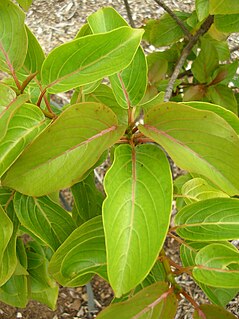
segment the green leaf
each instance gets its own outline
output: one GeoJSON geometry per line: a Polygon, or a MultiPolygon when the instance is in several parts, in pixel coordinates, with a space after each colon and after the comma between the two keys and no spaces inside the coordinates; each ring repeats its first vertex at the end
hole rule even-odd
{"type": "Polygon", "coordinates": [[[216,244],[211,244],[201,249],[197,254],[195,260],[197,266],[193,268],[193,275],[198,281],[203,283],[214,287],[235,288],[239,288],[239,253],[233,249],[229,248],[222,244],[214,243],[216,244]]]}
{"type": "Polygon", "coordinates": [[[11,220],[5,212],[1,205],[0,206],[0,239],[1,237],[0,246],[0,264],[3,257],[4,253],[4,252],[11,238],[13,231],[13,225],[11,220]]]}
{"type": "Polygon", "coordinates": [[[33,141],[36,136],[46,127],[49,122],[45,120],[45,117],[40,108],[32,104],[25,104],[16,110],[14,114],[10,119],[7,130],[3,140],[0,143],[0,178],[17,159],[29,143],[33,141]]]}
{"type": "Polygon", "coordinates": [[[88,23],[85,23],[80,29],[77,33],[77,36],[76,34],[75,39],[79,38],[92,34],[92,33],[91,29],[88,23]]]}
{"type": "Polygon", "coordinates": [[[168,288],[168,284],[164,282],[160,282],[147,287],[128,300],[124,302],[118,303],[111,305],[101,312],[97,317],[97,319],[147,319],[173,319],[175,316],[177,308],[177,300],[175,294],[168,288]]]}
{"type": "Polygon", "coordinates": [[[110,76],[110,80],[113,92],[117,101],[122,107],[126,109],[130,107],[135,106],[141,101],[144,96],[146,90],[147,82],[147,67],[146,58],[144,54],[143,49],[139,47],[132,62],[128,67],[118,74],[110,76]]]}
{"type": "Polygon", "coordinates": [[[210,198],[229,197],[227,194],[212,186],[205,180],[201,178],[193,178],[185,183],[182,188],[182,193],[185,197],[185,202],[188,204],[203,200],[210,199],[210,198]]]}
{"type": "Polygon", "coordinates": [[[19,108],[29,99],[29,95],[25,94],[17,97],[13,100],[1,111],[0,116],[0,133],[1,131],[0,141],[2,141],[5,136],[10,121],[14,114],[17,110],[19,108]]]}
{"type": "Polygon", "coordinates": [[[73,218],[76,220],[77,224],[81,224],[94,217],[101,214],[101,209],[104,197],[102,193],[96,188],[95,182],[94,173],[91,173],[88,177],[79,183],[72,186],[71,190],[74,197],[73,218]]]}
{"type": "Polygon", "coordinates": [[[144,111],[146,113],[152,108],[159,104],[160,102],[161,104],[164,100],[164,98],[165,92],[161,92],[159,93],[154,97],[146,102],[142,104],[140,104],[140,106],[144,111]]]}
{"type": "Polygon", "coordinates": [[[3,83],[0,83],[0,115],[4,109],[4,107],[8,106],[16,97],[16,95],[15,91],[8,86],[3,83]]]}
{"type": "Polygon", "coordinates": [[[227,109],[236,114],[238,114],[238,108],[237,101],[234,94],[232,89],[224,85],[218,84],[220,85],[211,86],[208,88],[206,96],[215,104],[221,105],[222,106],[227,109]]]}
{"type": "Polygon", "coordinates": [[[69,107],[46,129],[34,141],[22,154],[5,175],[2,181],[2,185],[8,186],[30,196],[40,196],[51,193],[60,189],[68,187],[74,184],[84,178],[84,174],[96,163],[104,151],[116,142],[123,134],[125,130],[125,126],[119,126],[117,120],[116,115],[108,108],[101,104],[85,102],[73,105],[69,107]]]}
{"type": "Polygon", "coordinates": [[[123,124],[127,124],[128,118],[127,111],[121,107],[120,106],[117,102],[111,88],[107,85],[101,84],[98,88],[89,94],[88,93],[85,97],[85,101],[92,102],[99,102],[109,107],[117,116],[119,123],[123,124]]]}
{"type": "Polygon", "coordinates": [[[207,110],[215,113],[221,117],[234,129],[238,136],[239,134],[239,123],[238,116],[234,113],[222,107],[211,103],[203,102],[197,102],[193,101],[191,102],[185,102],[182,104],[187,105],[188,105],[194,108],[202,110],[207,110]]]}
{"type": "MultiPolygon", "coordinates": [[[[212,302],[220,306],[224,307],[237,295],[238,291],[238,289],[232,289],[217,287],[212,287],[197,281],[196,282],[212,302]]],[[[195,258],[197,254],[198,251],[202,248],[211,243],[209,242],[188,242],[184,245],[180,245],[180,256],[184,267],[190,267],[195,266],[195,258]]],[[[221,244],[225,245],[234,250],[237,251],[237,248],[230,243],[228,242],[221,242],[221,244]]]]}
{"type": "Polygon", "coordinates": [[[104,234],[101,216],[97,216],[88,221],[76,229],[66,240],[53,255],[49,265],[49,271],[56,280],[62,285],[71,287],[85,285],[92,277],[96,273],[102,277],[107,279],[106,268],[106,258],[104,234]]]}
{"type": "MultiPolygon", "coordinates": [[[[165,14],[158,20],[149,20],[144,28],[145,30],[144,39],[148,41],[151,45],[152,44],[157,47],[170,45],[170,44],[174,43],[182,38],[184,38],[185,35],[181,28],[169,14],[165,14]]],[[[175,15],[183,22],[189,17],[189,14],[185,12],[175,11],[175,15]]]]}
{"type": "Polygon", "coordinates": [[[203,21],[209,14],[209,1],[211,0],[196,0],[195,2],[196,10],[199,21],[203,21]]]}
{"type": "Polygon", "coordinates": [[[186,206],[176,215],[175,222],[177,229],[177,233],[182,237],[189,240],[198,241],[208,241],[227,240],[238,239],[239,237],[239,200],[228,198],[215,198],[205,200],[186,206]]]}
{"type": "Polygon", "coordinates": [[[113,165],[107,173],[104,180],[105,190],[107,197],[103,204],[103,217],[106,240],[108,272],[110,283],[115,292],[116,297],[119,297],[133,288],[143,280],[147,275],[155,262],[164,242],[168,228],[171,209],[172,195],[172,185],[171,174],[169,164],[165,155],[158,146],[152,145],[140,145],[134,148],[128,145],[122,145],[115,149],[113,165]]]}
{"type": "Polygon", "coordinates": [[[17,0],[17,1],[23,9],[27,11],[30,7],[32,3],[33,0],[17,0]]]}
{"type": "Polygon", "coordinates": [[[193,315],[193,319],[236,319],[236,317],[231,313],[227,311],[221,307],[215,305],[203,304],[197,309],[196,308],[193,315]]]}
{"type": "Polygon", "coordinates": [[[201,41],[200,52],[196,59],[194,61],[191,68],[193,74],[197,80],[201,83],[207,83],[211,80],[214,70],[218,67],[219,63],[218,55],[217,51],[215,47],[211,42],[206,39],[201,38],[201,41]],[[207,53],[210,52],[210,54],[207,53]]]}
{"type": "Polygon", "coordinates": [[[231,14],[238,14],[239,12],[239,4],[237,1],[233,0],[209,0],[209,10],[211,15],[224,14],[222,15],[231,14]]]}
{"type": "Polygon", "coordinates": [[[60,246],[76,227],[76,226],[68,212],[65,211],[62,207],[50,200],[50,198],[45,196],[39,198],[26,196],[16,192],[14,199],[14,207],[18,217],[22,225],[47,245],[51,247],[54,251],[60,246]]]}
{"type": "Polygon", "coordinates": [[[30,294],[30,298],[38,301],[45,304],[53,310],[55,311],[58,294],[59,289],[56,283],[50,276],[48,272],[48,262],[46,258],[43,254],[39,254],[39,251],[35,252],[30,243],[30,249],[27,250],[28,264],[29,280],[30,294]]]}
{"type": "Polygon", "coordinates": [[[17,73],[18,78],[23,77],[23,79],[33,73],[38,72],[39,72],[36,76],[37,79],[40,80],[40,73],[43,62],[45,58],[44,52],[35,36],[34,35],[28,27],[26,25],[26,29],[28,38],[28,48],[26,58],[22,67],[17,73]]]}
{"type": "Polygon", "coordinates": [[[123,27],[106,33],[96,34],[83,37],[62,45],[51,52],[43,63],[42,70],[42,81],[50,93],[56,93],[69,90],[69,89],[93,82],[102,78],[113,74],[127,67],[131,62],[140,43],[143,32],[143,30],[138,30],[127,27],[123,27]]]}
{"type": "Polygon", "coordinates": [[[222,32],[230,33],[235,32],[239,32],[239,15],[237,14],[232,14],[226,15],[222,14],[224,15],[216,15],[214,19],[214,23],[217,29],[222,32]]]}
{"type": "Polygon", "coordinates": [[[90,15],[87,19],[90,27],[94,34],[95,33],[101,33],[110,31],[119,28],[123,26],[129,26],[127,22],[123,18],[114,8],[110,7],[105,7],[100,9],[96,12],[90,15]]]}
{"type": "Polygon", "coordinates": [[[9,188],[0,186],[0,204],[4,210],[5,208],[5,207],[13,193],[14,192],[10,189],[9,188]]]}
{"type": "Polygon", "coordinates": [[[0,69],[7,72],[11,73],[15,70],[20,69],[24,62],[26,56],[27,50],[27,36],[24,24],[25,16],[23,12],[19,7],[8,0],[1,0],[0,5],[0,69]]]}
{"type": "Polygon", "coordinates": [[[239,163],[236,158],[239,158],[239,140],[237,135],[224,119],[212,112],[201,110],[197,110],[185,105],[172,102],[163,103],[152,109],[145,115],[144,125],[139,125],[140,131],[157,142],[162,145],[175,162],[177,166],[190,172],[199,174],[204,176],[211,181],[220,189],[230,195],[235,195],[239,193],[239,163]]]}

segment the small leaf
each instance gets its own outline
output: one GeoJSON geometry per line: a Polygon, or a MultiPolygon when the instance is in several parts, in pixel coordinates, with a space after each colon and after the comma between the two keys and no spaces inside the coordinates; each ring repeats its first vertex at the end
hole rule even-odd
{"type": "Polygon", "coordinates": [[[238,14],[239,12],[239,4],[237,1],[233,0],[209,0],[209,10],[211,15],[215,15],[222,14],[224,15],[229,14],[238,14]]]}
{"type": "Polygon", "coordinates": [[[171,292],[166,282],[160,282],[145,288],[128,300],[124,302],[113,304],[108,307],[100,313],[97,317],[97,319],[141,319],[145,318],[150,319],[173,319],[175,316],[177,308],[177,300],[175,294],[171,292]]]}
{"type": "Polygon", "coordinates": [[[142,104],[140,104],[140,106],[144,111],[146,113],[152,108],[159,104],[160,102],[161,104],[164,100],[164,98],[165,92],[161,92],[159,93],[151,99],[146,102],[142,104]]]}
{"type": "Polygon", "coordinates": [[[96,188],[95,182],[94,173],[91,173],[88,177],[79,183],[72,186],[71,190],[74,197],[73,217],[77,223],[77,224],[81,224],[94,217],[101,214],[101,209],[104,197],[102,193],[96,188]]]}
{"type": "Polygon", "coordinates": [[[144,30],[138,30],[127,27],[123,27],[106,33],[96,34],[83,37],[62,45],[51,52],[43,63],[42,70],[42,81],[50,93],[58,93],[64,91],[86,84],[93,82],[120,71],[128,66],[132,60],[139,45],[144,30]]]}
{"type": "Polygon", "coordinates": [[[163,146],[168,153],[179,167],[192,173],[196,173],[204,176],[208,179],[220,189],[230,195],[235,195],[239,193],[239,162],[235,159],[239,158],[239,138],[235,132],[224,119],[212,112],[199,110],[185,105],[171,102],[161,104],[150,110],[145,116],[144,125],[138,125],[141,132],[163,146]]]}
{"type": "Polygon", "coordinates": [[[17,71],[23,64],[26,56],[27,50],[27,36],[24,23],[25,15],[19,7],[8,0],[1,0],[0,5],[0,69],[9,73],[13,73],[13,70],[17,71]]]}
{"type": "Polygon", "coordinates": [[[211,0],[196,0],[195,2],[196,10],[199,21],[203,21],[209,14],[209,1],[211,0]]]}
{"type": "Polygon", "coordinates": [[[207,83],[211,80],[213,72],[218,66],[219,62],[218,55],[217,51],[215,47],[211,42],[206,39],[201,38],[201,41],[200,52],[196,59],[194,61],[191,68],[193,74],[197,80],[201,83],[207,83]],[[210,52],[210,54],[207,53],[210,52]]]}
{"type": "MultiPolygon", "coordinates": [[[[144,28],[145,29],[145,33],[143,38],[149,42],[151,44],[152,44],[157,47],[170,45],[171,44],[179,40],[185,36],[185,35],[181,28],[169,14],[165,14],[158,20],[149,20],[144,28]]],[[[175,10],[175,14],[183,23],[189,16],[189,14],[184,12],[176,11],[175,10]]]]}
{"type": "Polygon", "coordinates": [[[85,23],[80,29],[77,33],[77,35],[75,36],[75,40],[76,39],[92,34],[92,31],[88,23],[85,23]]]}
{"type": "Polygon", "coordinates": [[[239,288],[239,253],[233,249],[221,244],[216,243],[208,245],[200,250],[197,254],[195,259],[196,265],[193,270],[193,275],[198,281],[203,283],[214,287],[235,288],[239,288]]]}
{"type": "Polygon", "coordinates": [[[5,208],[5,207],[13,193],[14,192],[10,189],[6,187],[0,186],[0,204],[4,210],[5,208]]]}
{"type": "Polygon", "coordinates": [[[128,145],[122,145],[116,148],[114,155],[114,162],[112,166],[105,176],[104,184],[107,197],[103,204],[103,217],[106,240],[108,272],[110,283],[115,292],[116,297],[119,297],[133,288],[143,280],[147,275],[155,262],[164,242],[168,228],[171,209],[172,193],[172,187],[171,174],[168,161],[165,155],[158,146],[152,145],[140,145],[134,148],[128,145]]]}
{"type": "Polygon", "coordinates": [[[66,240],[53,255],[49,265],[49,271],[52,275],[61,285],[71,287],[85,285],[92,277],[96,273],[104,278],[107,278],[106,269],[106,258],[104,234],[101,215],[93,218],[76,229],[66,240]]]}
{"type": "Polygon", "coordinates": [[[196,308],[193,315],[193,319],[236,319],[236,317],[232,314],[221,307],[215,305],[203,304],[197,309],[196,308]]]}
{"type": "Polygon", "coordinates": [[[227,109],[236,114],[238,114],[238,108],[237,101],[233,92],[232,89],[224,85],[222,85],[218,84],[220,85],[210,86],[208,89],[206,96],[215,104],[220,105],[227,109]]]}
{"type": "Polygon", "coordinates": [[[50,200],[50,198],[45,196],[46,197],[35,198],[26,196],[16,192],[14,199],[14,207],[18,217],[22,225],[47,245],[51,247],[54,251],[60,246],[76,227],[76,226],[68,212],[65,211],[62,207],[50,200]]]}
{"type": "Polygon", "coordinates": [[[177,233],[182,237],[189,240],[198,241],[207,241],[230,240],[239,238],[239,200],[228,198],[213,198],[211,199],[205,200],[186,206],[176,215],[175,224],[177,227],[177,233]]]}
{"type": "Polygon", "coordinates": [[[45,130],[34,141],[21,155],[6,173],[2,181],[2,185],[8,186],[24,194],[35,196],[41,196],[72,185],[84,178],[84,174],[98,161],[103,152],[115,143],[123,134],[125,130],[125,126],[119,126],[116,116],[109,108],[101,104],[86,102],[72,105],[62,112],[58,118],[45,130]]]}
{"type": "Polygon", "coordinates": [[[36,136],[46,127],[49,122],[45,120],[45,117],[40,108],[34,105],[30,104],[25,104],[18,108],[10,119],[8,126],[7,131],[2,141],[0,141],[0,178],[7,170],[17,159],[29,143],[33,141],[36,136]]]}
{"type": "Polygon", "coordinates": [[[182,195],[185,195],[185,202],[188,204],[196,202],[202,200],[207,200],[205,199],[224,197],[229,197],[227,194],[214,187],[207,183],[207,181],[201,178],[193,178],[185,183],[182,188],[182,195]]]}

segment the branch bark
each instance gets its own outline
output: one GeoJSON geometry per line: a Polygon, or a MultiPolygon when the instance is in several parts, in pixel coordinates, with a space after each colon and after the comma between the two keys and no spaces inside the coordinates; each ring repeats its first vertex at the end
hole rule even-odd
{"type": "Polygon", "coordinates": [[[174,84],[177,79],[184,64],[193,47],[197,42],[201,36],[205,34],[208,31],[212,24],[214,20],[214,16],[209,15],[208,17],[201,26],[200,28],[187,44],[183,50],[179,60],[174,70],[167,87],[166,90],[164,100],[165,102],[169,101],[172,95],[173,89],[174,84]]]}
{"type": "Polygon", "coordinates": [[[130,6],[128,2],[128,0],[124,0],[125,7],[127,12],[127,17],[128,15],[129,22],[132,28],[135,28],[135,25],[134,20],[133,20],[131,11],[130,6]]]}

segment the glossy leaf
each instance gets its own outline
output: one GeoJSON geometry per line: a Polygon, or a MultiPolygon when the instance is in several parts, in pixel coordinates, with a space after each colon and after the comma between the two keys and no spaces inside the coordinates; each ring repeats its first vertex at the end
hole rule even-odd
{"type": "MultiPolygon", "coordinates": [[[[238,291],[238,289],[231,289],[218,287],[214,287],[201,283],[197,281],[197,283],[211,301],[216,304],[220,306],[224,307],[237,295],[238,291]]],[[[180,256],[184,267],[188,267],[195,266],[195,258],[197,254],[198,251],[209,244],[211,243],[209,242],[188,242],[184,245],[180,245],[180,256]]],[[[230,243],[228,242],[221,242],[221,244],[225,245],[232,249],[234,249],[237,253],[237,248],[230,243]]]]}
{"type": "Polygon", "coordinates": [[[8,106],[16,97],[16,95],[15,91],[8,86],[3,83],[0,83],[0,115],[4,109],[4,107],[8,106]]]}
{"type": "Polygon", "coordinates": [[[164,242],[168,228],[171,209],[172,193],[172,185],[170,168],[166,157],[159,147],[154,145],[140,145],[134,148],[128,145],[122,145],[116,148],[114,155],[114,162],[112,166],[105,176],[104,184],[107,197],[103,204],[103,217],[106,240],[108,273],[110,283],[115,292],[116,297],[119,297],[133,288],[143,280],[147,275],[155,262],[164,242]]]}
{"type": "Polygon", "coordinates": [[[186,105],[170,102],[161,104],[152,109],[145,115],[144,125],[138,125],[141,132],[163,146],[175,162],[177,166],[190,172],[199,174],[204,176],[229,195],[234,195],[239,193],[239,162],[235,159],[239,158],[239,140],[237,135],[224,119],[212,112],[207,111],[197,110],[186,105]]]}
{"type": "Polygon", "coordinates": [[[104,197],[102,193],[96,188],[95,181],[94,173],[92,173],[82,181],[72,186],[71,190],[74,197],[73,218],[76,220],[77,224],[81,224],[94,217],[101,214],[101,209],[104,197]]]}
{"type": "Polygon", "coordinates": [[[211,80],[213,71],[216,69],[219,63],[218,55],[217,51],[215,47],[211,42],[206,39],[201,39],[201,45],[200,47],[201,49],[199,54],[193,63],[191,69],[194,76],[200,83],[206,83],[210,81],[211,80]],[[210,54],[207,53],[210,52],[210,54]]]}
{"type": "Polygon", "coordinates": [[[193,101],[189,101],[191,102],[185,102],[182,104],[188,105],[197,109],[206,110],[210,111],[215,113],[221,117],[234,129],[237,134],[238,136],[239,134],[239,123],[238,116],[237,116],[233,113],[230,111],[218,105],[210,103],[198,101],[199,102],[193,101]]]}
{"type": "Polygon", "coordinates": [[[228,198],[215,198],[205,200],[186,206],[176,215],[175,224],[177,227],[177,233],[182,237],[189,240],[199,241],[230,240],[239,238],[239,200],[228,198]]]}
{"type": "Polygon", "coordinates": [[[216,15],[214,21],[216,27],[219,31],[229,33],[235,32],[239,32],[239,16],[238,14],[234,14],[226,15],[222,14],[224,15],[216,15]]]}
{"type": "Polygon", "coordinates": [[[56,280],[62,285],[71,287],[85,285],[92,277],[95,273],[104,278],[107,278],[106,269],[106,258],[104,234],[101,215],[93,218],[76,229],[66,240],[53,255],[49,265],[49,271],[56,280]]]}
{"type": "Polygon", "coordinates": [[[0,69],[7,72],[11,73],[19,69],[23,64],[26,56],[27,50],[27,36],[24,24],[25,16],[23,12],[18,6],[14,4],[9,0],[1,0],[0,5],[0,69]]]}
{"type": "Polygon", "coordinates": [[[216,243],[207,246],[201,249],[197,254],[195,259],[196,265],[193,270],[193,275],[196,280],[203,283],[214,287],[235,288],[239,288],[239,252],[226,246],[221,244],[216,243]]]}
{"type": "Polygon", "coordinates": [[[196,308],[193,315],[193,319],[236,319],[236,317],[231,313],[227,311],[221,307],[213,305],[206,304],[202,304],[197,310],[196,308]]]}
{"type": "Polygon", "coordinates": [[[111,75],[123,69],[128,66],[133,58],[138,47],[143,33],[143,30],[138,30],[127,27],[123,27],[112,31],[101,34],[96,34],[83,37],[62,45],[51,52],[43,63],[42,70],[42,81],[50,93],[56,93],[68,90],[103,78],[103,77],[111,75]]]}
{"type": "Polygon", "coordinates": [[[209,1],[211,0],[196,0],[195,2],[196,10],[199,21],[203,21],[209,14],[209,1]]]}
{"type": "Polygon", "coordinates": [[[209,0],[210,5],[209,6],[209,10],[211,15],[222,14],[224,15],[229,14],[238,14],[239,12],[239,4],[237,1],[231,0],[209,0]]]}
{"type": "Polygon", "coordinates": [[[166,282],[160,282],[147,287],[128,300],[124,302],[111,305],[101,312],[97,317],[97,319],[141,319],[145,318],[150,319],[173,319],[175,316],[177,308],[177,300],[175,294],[171,293],[166,282]]]}
{"type": "Polygon", "coordinates": [[[125,126],[118,126],[116,115],[108,108],[102,104],[92,103],[80,103],[69,107],[39,136],[35,140],[22,154],[5,175],[2,184],[13,188],[24,194],[35,196],[41,196],[72,185],[84,178],[84,174],[98,161],[103,152],[116,142],[124,134],[125,126]]]}
{"type": "Polygon", "coordinates": [[[54,202],[48,197],[42,197],[38,198],[26,196],[16,192],[14,199],[14,207],[21,224],[43,242],[54,250],[58,248],[73,231],[76,227],[76,226],[68,212],[67,212],[60,206],[54,202]]]}
{"type": "Polygon", "coordinates": [[[57,301],[58,293],[59,288],[54,280],[49,276],[48,269],[48,262],[45,256],[37,252],[32,249],[27,249],[28,264],[29,280],[30,294],[30,298],[38,301],[45,304],[52,309],[55,310],[57,301]]]}
{"type": "Polygon", "coordinates": [[[236,114],[238,114],[238,108],[237,101],[233,92],[232,89],[224,85],[219,85],[212,86],[208,88],[207,94],[206,96],[215,104],[220,105],[231,111],[236,114]]]}
{"type": "Polygon", "coordinates": [[[46,127],[49,122],[45,120],[45,117],[40,108],[34,105],[30,104],[23,104],[20,108],[16,110],[14,115],[11,118],[8,125],[7,131],[3,139],[0,143],[0,178],[7,170],[17,159],[29,143],[46,127]]]}
{"type": "Polygon", "coordinates": [[[202,200],[211,199],[209,198],[229,197],[227,194],[212,186],[205,180],[201,178],[193,178],[185,183],[182,188],[182,195],[186,197],[184,197],[186,203],[188,204],[196,202],[202,200]]]}
{"type": "MultiPolygon", "coordinates": [[[[145,30],[144,39],[148,41],[151,45],[152,44],[157,47],[170,45],[171,44],[179,40],[185,36],[182,30],[172,17],[168,14],[164,14],[159,20],[149,20],[144,28],[145,30]]],[[[189,16],[189,14],[184,12],[176,11],[174,12],[180,20],[185,21],[189,16]]]]}
{"type": "Polygon", "coordinates": [[[0,116],[0,133],[1,131],[0,141],[2,141],[5,136],[10,121],[17,109],[21,107],[29,98],[30,97],[26,94],[24,94],[19,96],[13,100],[1,111],[0,116]]]}

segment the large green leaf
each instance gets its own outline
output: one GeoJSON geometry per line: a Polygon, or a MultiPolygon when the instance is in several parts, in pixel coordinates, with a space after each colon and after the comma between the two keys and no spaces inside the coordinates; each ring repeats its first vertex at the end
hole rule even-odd
{"type": "Polygon", "coordinates": [[[176,215],[175,222],[177,233],[183,238],[196,241],[209,241],[224,240],[239,239],[239,200],[228,198],[213,198],[211,199],[205,200],[186,206],[176,215]]]}
{"type": "MultiPolygon", "coordinates": [[[[229,289],[218,287],[212,287],[202,283],[198,282],[197,283],[211,301],[216,304],[220,306],[225,307],[237,294],[239,290],[234,288],[235,289],[229,289]]],[[[195,266],[195,258],[197,254],[198,251],[202,248],[211,243],[209,242],[188,242],[184,245],[180,245],[180,256],[184,267],[190,267],[195,266]]],[[[225,245],[234,250],[237,251],[237,248],[230,243],[228,242],[221,242],[221,244],[225,245]]]]}
{"type": "Polygon", "coordinates": [[[125,126],[119,126],[116,116],[109,108],[101,104],[85,102],[73,105],[69,107],[39,136],[34,141],[22,154],[5,175],[3,179],[2,184],[13,188],[24,194],[35,196],[41,196],[72,185],[81,180],[86,172],[97,162],[103,152],[116,142],[123,134],[125,130],[125,126]]]}
{"type": "Polygon", "coordinates": [[[216,15],[214,19],[214,22],[217,29],[222,32],[230,33],[235,32],[239,32],[239,15],[237,14],[232,14],[226,15],[222,14],[224,15],[216,15]]]}
{"type": "Polygon", "coordinates": [[[209,8],[210,14],[214,15],[221,14],[225,15],[228,14],[238,14],[239,12],[239,4],[237,1],[233,0],[209,0],[209,8]]]}
{"type": "Polygon", "coordinates": [[[106,175],[104,183],[107,197],[103,204],[103,217],[106,240],[108,273],[110,283],[115,292],[117,298],[133,288],[145,278],[154,264],[165,239],[168,228],[171,210],[172,194],[172,184],[170,168],[166,157],[162,150],[157,146],[153,145],[140,145],[136,147],[132,147],[128,145],[122,145],[116,148],[114,155],[114,163],[106,175]]]}
{"type": "Polygon", "coordinates": [[[43,252],[42,254],[38,248],[36,252],[34,248],[37,246],[31,243],[28,246],[27,254],[28,260],[29,285],[30,294],[30,298],[38,301],[45,304],[55,311],[58,294],[59,287],[54,280],[48,273],[48,262],[43,252]]]}
{"type": "Polygon", "coordinates": [[[194,76],[200,83],[208,83],[212,78],[213,72],[217,67],[219,63],[219,60],[217,51],[215,47],[211,42],[206,39],[202,38],[201,41],[200,52],[196,59],[193,62],[191,69],[194,76]],[[210,52],[210,54],[207,53],[210,52]]]}
{"type": "Polygon", "coordinates": [[[5,212],[1,205],[0,206],[0,239],[1,237],[0,246],[0,264],[5,250],[9,242],[13,232],[13,225],[11,220],[5,212]]]}
{"type": "Polygon", "coordinates": [[[19,193],[16,193],[14,199],[14,207],[18,217],[21,224],[43,242],[54,250],[58,248],[73,231],[76,227],[76,226],[68,212],[67,212],[60,206],[51,200],[46,196],[38,198],[34,197],[30,197],[23,195],[19,193]]]}
{"type": "Polygon", "coordinates": [[[145,288],[128,300],[124,302],[114,304],[108,307],[100,313],[97,317],[97,319],[147,319],[173,319],[175,316],[177,308],[177,300],[175,294],[169,290],[168,284],[165,282],[159,282],[145,288]]]}
{"type": "Polygon", "coordinates": [[[0,178],[7,170],[17,159],[29,143],[47,126],[48,122],[39,107],[31,104],[23,104],[20,108],[16,110],[15,114],[11,117],[4,139],[0,143],[0,178]]]}
{"type": "Polygon", "coordinates": [[[62,45],[51,52],[43,63],[42,70],[42,81],[50,93],[56,93],[68,90],[101,79],[106,76],[111,75],[123,69],[128,66],[133,58],[138,47],[144,30],[138,30],[127,27],[122,27],[107,33],[90,35],[83,37],[62,45]]]}
{"type": "Polygon", "coordinates": [[[231,313],[227,311],[221,307],[213,305],[206,304],[202,304],[197,310],[196,308],[193,315],[193,319],[236,319],[236,317],[231,313]]]}
{"type": "Polygon", "coordinates": [[[206,96],[210,100],[215,104],[220,105],[236,114],[238,114],[238,108],[237,101],[235,97],[234,93],[232,89],[224,85],[218,84],[220,85],[211,86],[208,88],[206,96]]]}
{"type": "Polygon", "coordinates": [[[101,216],[97,216],[82,225],[73,232],[59,248],[54,254],[49,265],[49,271],[60,284],[64,286],[80,286],[86,284],[92,277],[96,273],[105,278],[107,278],[106,269],[106,258],[104,234],[101,216]]]}
{"type": "Polygon", "coordinates": [[[196,202],[202,200],[211,199],[209,198],[225,197],[229,197],[227,194],[216,188],[212,186],[205,180],[201,178],[193,178],[185,183],[182,188],[182,195],[186,197],[184,197],[186,203],[188,204],[196,202]]]}
{"type": "MultiPolygon", "coordinates": [[[[144,28],[145,30],[144,39],[148,41],[151,44],[155,45],[156,47],[165,46],[169,45],[179,40],[185,36],[185,35],[181,28],[177,23],[169,14],[165,14],[158,20],[149,20],[144,28]]],[[[175,14],[180,20],[185,21],[189,16],[189,14],[184,12],[176,11],[175,10],[175,14]]]]}
{"type": "Polygon", "coordinates": [[[0,115],[5,108],[8,105],[16,98],[16,94],[14,90],[9,86],[3,83],[0,83],[0,115]]]}
{"type": "Polygon", "coordinates": [[[0,69],[7,72],[12,73],[20,68],[23,64],[26,56],[27,50],[27,36],[24,24],[25,15],[21,9],[9,0],[1,0],[0,5],[0,69]]]}
{"type": "Polygon", "coordinates": [[[209,14],[209,1],[211,0],[195,0],[196,11],[197,13],[198,19],[199,21],[203,21],[209,14]]]}
{"type": "Polygon", "coordinates": [[[95,182],[94,173],[91,173],[87,178],[80,182],[72,186],[71,190],[74,197],[73,218],[76,220],[77,224],[81,224],[94,217],[101,214],[101,209],[104,197],[102,193],[96,188],[95,182]]]}
{"type": "Polygon", "coordinates": [[[195,259],[196,265],[193,270],[193,275],[198,281],[203,283],[214,287],[233,288],[239,288],[239,252],[222,244],[215,243],[206,246],[200,250],[197,254],[195,259]]]}
{"type": "Polygon", "coordinates": [[[26,94],[22,94],[24,95],[21,95],[12,100],[7,106],[3,108],[0,114],[0,133],[1,131],[0,142],[4,138],[7,131],[8,126],[10,121],[14,114],[17,110],[19,108],[29,99],[29,96],[26,94]]]}
{"type": "Polygon", "coordinates": [[[217,187],[230,195],[235,195],[239,193],[239,163],[237,159],[239,158],[239,138],[235,132],[224,119],[212,112],[201,110],[197,110],[186,105],[170,102],[160,104],[151,110],[145,115],[144,124],[139,126],[140,131],[163,146],[175,162],[179,167],[193,173],[197,173],[204,176],[217,186],[217,187]]]}
{"type": "Polygon", "coordinates": [[[215,113],[221,117],[226,121],[227,121],[230,126],[234,129],[238,136],[239,134],[239,123],[238,116],[233,113],[230,111],[218,105],[217,105],[210,103],[198,101],[194,101],[190,102],[185,102],[182,104],[188,105],[197,109],[206,110],[211,111],[215,113]]]}

